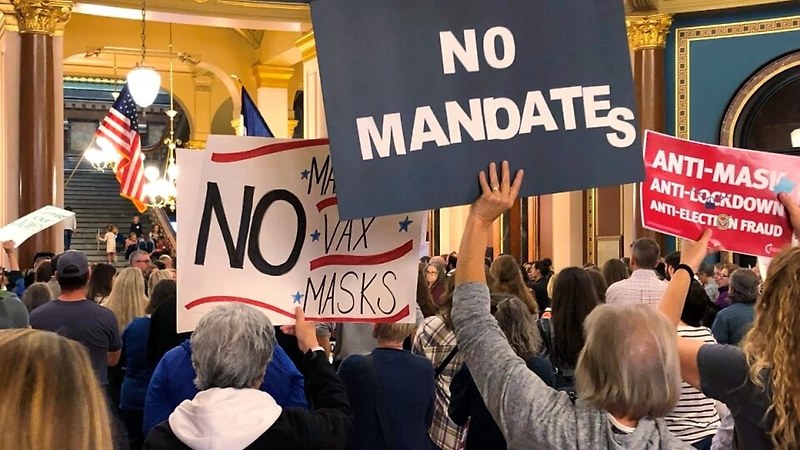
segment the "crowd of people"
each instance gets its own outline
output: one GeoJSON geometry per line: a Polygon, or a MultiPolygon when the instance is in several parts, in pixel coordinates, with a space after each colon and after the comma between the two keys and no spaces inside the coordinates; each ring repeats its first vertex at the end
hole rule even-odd
{"type": "Polygon", "coordinates": [[[129,259],[131,254],[135,251],[140,250],[145,252],[153,258],[158,258],[165,255],[170,256],[172,252],[171,245],[164,231],[159,224],[154,224],[149,232],[145,234],[139,215],[134,215],[127,234],[120,232],[118,228],[113,224],[108,224],[103,235],[98,233],[97,240],[106,244],[106,262],[113,265],[118,254],[124,254],[125,259],[129,259]]]}
{"type": "MultiPolygon", "coordinates": [[[[799,355],[800,248],[785,248],[771,263],[766,273],[725,263],[709,264],[711,230],[663,258],[657,242],[645,238],[634,241],[628,259],[613,259],[596,266],[555,268],[549,258],[521,264],[508,254],[488,261],[485,245],[493,223],[516,200],[523,173],[512,176],[506,163],[479,175],[482,194],[470,210],[459,251],[422,260],[419,267],[416,324],[310,323],[298,306],[295,326],[274,327],[265,315],[240,303],[218,306],[203,317],[192,333],[177,333],[177,273],[170,258],[161,260],[145,249],[135,248],[128,255],[129,267],[118,270],[108,263],[90,264],[85,254],[73,250],[39,258],[23,273],[12,241],[2,244],[11,266],[2,272],[0,298],[0,424],[0,448],[135,449],[446,449],[562,448],[691,449],[800,449],[800,371],[794,358],[799,355]]],[[[800,208],[786,195],[780,196],[795,233],[800,235],[800,208]]],[[[116,238],[112,226],[104,239],[116,238]]]]}

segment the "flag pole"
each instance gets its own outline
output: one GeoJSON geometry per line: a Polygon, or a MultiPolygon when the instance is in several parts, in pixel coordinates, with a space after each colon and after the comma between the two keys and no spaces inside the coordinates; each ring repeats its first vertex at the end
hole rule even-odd
{"type": "MultiPolygon", "coordinates": [[[[66,189],[74,174],[77,170],[80,165],[85,158],[85,151],[81,153],[81,157],[71,172],[68,178],[65,183],[64,188],[66,189]]],[[[96,138],[93,138],[92,143],[94,143],[96,138]]]]}

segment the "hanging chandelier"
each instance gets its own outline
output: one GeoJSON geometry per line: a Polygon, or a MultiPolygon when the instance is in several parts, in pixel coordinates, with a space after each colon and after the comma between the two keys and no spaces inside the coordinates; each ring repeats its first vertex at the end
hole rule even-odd
{"type": "Polygon", "coordinates": [[[169,78],[170,88],[170,108],[166,113],[169,119],[169,137],[164,139],[163,143],[167,149],[163,177],[158,167],[154,166],[145,167],[144,175],[146,180],[143,190],[147,206],[155,208],[163,208],[168,206],[174,210],[177,193],[177,182],[178,168],[176,162],[175,149],[183,143],[174,137],[174,120],[177,115],[174,105],[173,45],[172,38],[172,23],[169,27],[169,42],[170,64],[169,78]]]}
{"type": "Polygon", "coordinates": [[[145,0],[143,0],[141,12],[141,39],[142,43],[141,52],[141,61],[127,74],[127,81],[130,92],[136,104],[143,108],[152,105],[156,98],[160,89],[161,78],[154,68],[145,65],[146,49],[146,5],[145,0]]]}

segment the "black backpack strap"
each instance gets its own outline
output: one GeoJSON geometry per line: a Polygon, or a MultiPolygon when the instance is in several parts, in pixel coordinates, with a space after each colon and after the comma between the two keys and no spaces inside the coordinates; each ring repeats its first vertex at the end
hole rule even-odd
{"type": "Polygon", "coordinates": [[[386,409],[383,403],[378,381],[379,381],[376,370],[372,353],[365,355],[365,356],[370,386],[373,396],[378,419],[378,423],[384,444],[384,448],[387,450],[391,450],[393,448],[390,444],[388,435],[389,427],[389,422],[385,416],[386,409]]]}
{"type": "Polygon", "coordinates": [[[448,354],[442,362],[436,368],[434,372],[434,379],[437,379],[446,367],[452,360],[458,352],[458,348],[456,345],[448,354]]]}

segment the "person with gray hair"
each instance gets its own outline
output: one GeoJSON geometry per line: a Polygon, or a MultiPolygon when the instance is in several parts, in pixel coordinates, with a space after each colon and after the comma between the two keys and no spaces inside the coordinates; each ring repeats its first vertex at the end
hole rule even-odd
{"type": "Polygon", "coordinates": [[[310,411],[298,408],[281,408],[269,394],[258,389],[261,384],[275,345],[274,329],[267,316],[251,307],[236,303],[229,303],[210,310],[199,322],[191,337],[192,363],[196,372],[195,383],[200,392],[191,400],[186,400],[163,422],[152,430],[144,444],[144,449],[182,449],[209,450],[325,448],[343,448],[352,425],[352,415],[345,390],[317,341],[314,324],[305,320],[301,307],[296,308],[296,324],[284,330],[297,336],[298,345],[305,355],[301,368],[306,378],[306,391],[316,410],[310,411]]]}
{"type": "Polygon", "coordinates": [[[149,253],[143,250],[134,250],[129,256],[129,263],[130,267],[135,267],[141,270],[143,274],[146,274],[149,268],[151,261],[149,253]]]}
{"type": "Polygon", "coordinates": [[[757,275],[748,269],[737,269],[730,276],[728,297],[731,302],[731,306],[725,308],[718,313],[712,327],[712,332],[718,343],[723,344],[738,345],[752,326],[755,314],[754,306],[758,297],[759,280],[757,275]]]}
{"type": "Polygon", "coordinates": [[[692,449],[690,445],[679,440],[670,433],[663,418],[676,406],[680,393],[679,363],[674,329],[664,315],[650,305],[601,305],[594,308],[585,321],[586,342],[580,354],[575,372],[578,400],[573,402],[566,393],[550,388],[526,367],[525,361],[515,354],[490,312],[489,295],[483,268],[485,246],[494,221],[515,202],[522,182],[522,172],[517,173],[512,185],[508,163],[504,161],[500,180],[495,163],[490,165],[488,181],[485,172],[480,174],[481,197],[472,205],[462,238],[452,312],[452,318],[459,347],[490,413],[495,419],[510,448],[533,448],[586,449],[603,448],[626,449],[692,449]]]}

